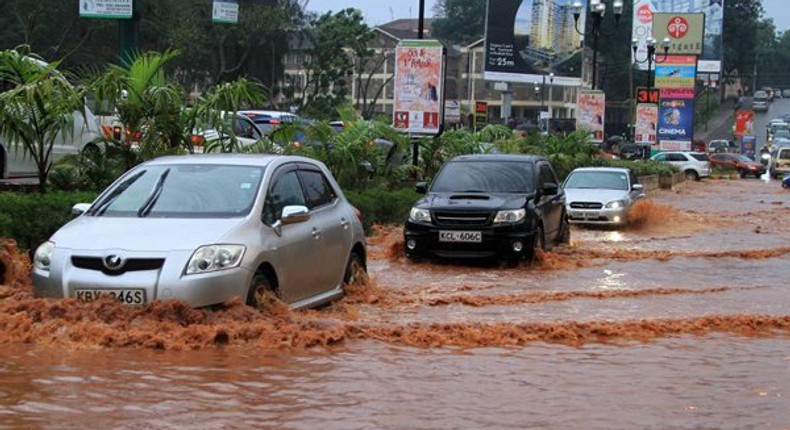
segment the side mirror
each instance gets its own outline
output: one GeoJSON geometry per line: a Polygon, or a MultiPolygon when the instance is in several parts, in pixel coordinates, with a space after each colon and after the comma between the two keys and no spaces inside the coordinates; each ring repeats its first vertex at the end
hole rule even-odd
{"type": "Polygon", "coordinates": [[[415,185],[415,191],[418,193],[422,194],[426,194],[427,192],[427,182],[420,182],[415,185]]]}
{"type": "Polygon", "coordinates": [[[77,216],[81,215],[86,212],[87,212],[91,205],[90,203],[77,203],[72,207],[71,212],[73,215],[77,215],[77,216]]]}
{"type": "Polygon", "coordinates": [[[645,187],[641,184],[636,183],[638,184],[633,184],[632,189],[635,191],[642,191],[644,188],[645,187]]]}
{"type": "Polygon", "coordinates": [[[558,194],[559,188],[558,184],[554,183],[544,183],[542,189],[542,193],[545,195],[551,196],[556,195],[558,194]]]}
{"type": "Polygon", "coordinates": [[[281,220],[284,225],[299,223],[304,222],[310,219],[309,211],[307,207],[299,205],[294,205],[292,206],[285,206],[282,211],[281,220]]]}

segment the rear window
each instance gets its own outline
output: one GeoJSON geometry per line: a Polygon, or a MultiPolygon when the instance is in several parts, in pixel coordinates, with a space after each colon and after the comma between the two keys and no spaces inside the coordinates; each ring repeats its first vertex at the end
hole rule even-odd
{"type": "Polygon", "coordinates": [[[699,153],[691,153],[690,155],[695,159],[699,161],[709,161],[708,158],[707,154],[699,153]]]}
{"type": "Polygon", "coordinates": [[[786,160],[790,160],[790,148],[782,148],[780,150],[777,158],[779,159],[786,160]]]}
{"type": "Polygon", "coordinates": [[[442,169],[433,184],[431,191],[438,192],[462,193],[466,192],[503,193],[529,193],[535,191],[534,176],[534,164],[530,162],[512,161],[458,161],[447,163],[442,169]]]}

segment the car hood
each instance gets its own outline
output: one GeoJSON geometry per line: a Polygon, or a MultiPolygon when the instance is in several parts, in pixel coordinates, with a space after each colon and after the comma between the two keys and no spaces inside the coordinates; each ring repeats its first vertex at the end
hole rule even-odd
{"type": "Polygon", "coordinates": [[[219,243],[237,226],[243,222],[242,218],[224,219],[193,219],[106,217],[80,216],[57,231],[51,238],[59,248],[95,250],[118,249],[132,251],[158,251],[193,250],[202,245],[219,243]]]}
{"type": "Polygon", "coordinates": [[[563,191],[565,191],[567,203],[583,201],[586,202],[599,202],[603,204],[616,200],[622,200],[626,198],[628,194],[627,191],[619,190],[595,189],[567,188],[563,191]]]}
{"type": "Polygon", "coordinates": [[[434,210],[447,210],[451,211],[460,210],[474,210],[485,209],[490,210],[509,209],[513,209],[525,207],[527,201],[532,198],[535,194],[507,194],[475,193],[430,193],[416,204],[422,208],[434,210]]]}

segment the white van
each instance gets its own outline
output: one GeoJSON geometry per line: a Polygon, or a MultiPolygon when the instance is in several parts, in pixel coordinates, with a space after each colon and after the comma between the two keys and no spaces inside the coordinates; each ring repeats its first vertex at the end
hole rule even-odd
{"type": "MultiPolygon", "coordinates": [[[[91,110],[86,105],[84,117],[80,112],[74,112],[74,127],[72,133],[65,133],[58,136],[54,143],[50,160],[54,163],[65,155],[79,152],[90,142],[101,136],[97,120],[91,110]]],[[[7,141],[0,135],[0,179],[20,177],[37,177],[37,168],[33,157],[26,150],[22,143],[15,144],[7,141]]],[[[11,89],[11,85],[7,82],[0,82],[0,93],[11,89]]],[[[38,60],[31,59],[33,61],[42,63],[38,60]]]]}

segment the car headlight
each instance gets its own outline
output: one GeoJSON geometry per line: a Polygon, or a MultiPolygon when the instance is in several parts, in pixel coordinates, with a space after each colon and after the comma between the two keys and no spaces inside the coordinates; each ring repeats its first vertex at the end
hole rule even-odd
{"type": "Polygon", "coordinates": [[[186,273],[188,275],[223,270],[239,266],[246,249],[243,245],[207,245],[199,248],[194,252],[188,263],[186,273]]]}
{"type": "Polygon", "coordinates": [[[51,255],[55,248],[55,243],[51,241],[48,241],[41,244],[36,250],[34,254],[33,261],[34,267],[40,270],[49,271],[51,263],[51,255]]]}
{"type": "Polygon", "coordinates": [[[605,207],[605,208],[610,209],[620,209],[624,207],[625,206],[625,202],[621,200],[616,200],[618,201],[613,201],[608,203],[605,207]]]}
{"type": "Polygon", "coordinates": [[[522,208],[521,209],[500,211],[496,215],[494,221],[495,224],[504,223],[515,223],[520,221],[524,219],[526,215],[526,210],[522,208]]]}
{"type": "Polygon", "coordinates": [[[410,212],[409,216],[409,220],[413,222],[430,222],[431,219],[429,210],[413,207],[410,212]]]}

